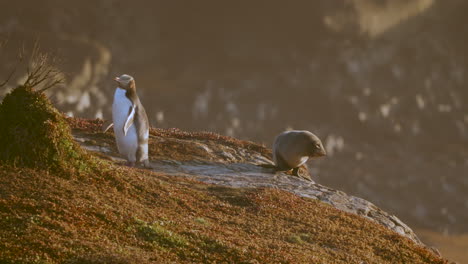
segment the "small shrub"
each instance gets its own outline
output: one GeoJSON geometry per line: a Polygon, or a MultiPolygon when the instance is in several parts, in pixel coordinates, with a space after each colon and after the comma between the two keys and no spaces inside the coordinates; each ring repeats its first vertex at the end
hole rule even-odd
{"type": "Polygon", "coordinates": [[[69,126],[62,115],[57,111],[43,93],[35,90],[31,87],[27,86],[19,86],[6,96],[0,106],[0,161],[16,166],[46,169],[60,172],[72,169],[78,171],[83,171],[87,169],[89,164],[90,158],[73,140],[69,126]]]}

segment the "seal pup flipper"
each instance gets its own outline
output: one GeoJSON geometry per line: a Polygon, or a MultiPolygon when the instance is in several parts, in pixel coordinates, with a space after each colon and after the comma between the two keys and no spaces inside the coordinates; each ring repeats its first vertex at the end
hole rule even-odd
{"type": "Polygon", "coordinates": [[[130,128],[133,123],[135,114],[135,106],[131,106],[129,109],[129,113],[124,126],[124,135],[126,136],[127,133],[129,128],[130,128]]]}

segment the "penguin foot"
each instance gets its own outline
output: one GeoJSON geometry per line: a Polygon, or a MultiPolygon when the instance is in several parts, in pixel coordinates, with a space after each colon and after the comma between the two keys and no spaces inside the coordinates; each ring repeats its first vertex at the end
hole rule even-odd
{"type": "Polygon", "coordinates": [[[141,162],[142,166],[146,168],[150,168],[149,160],[147,159],[142,161],[141,162]]]}

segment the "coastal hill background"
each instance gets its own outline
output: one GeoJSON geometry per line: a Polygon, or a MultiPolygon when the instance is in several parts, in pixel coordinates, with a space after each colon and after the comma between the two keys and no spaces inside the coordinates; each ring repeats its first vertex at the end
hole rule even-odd
{"type": "MultiPolygon", "coordinates": [[[[18,50],[23,46],[28,52],[35,41],[45,50],[59,58],[60,68],[66,75],[65,85],[49,91],[49,97],[61,111],[79,117],[109,119],[114,87],[113,77],[125,73],[135,76],[139,93],[153,126],[165,128],[175,127],[191,131],[206,130],[270,145],[277,133],[289,128],[311,130],[325,142],[329,157],[309,163],[314,179],[320,183],[366,199],[397,216],[414,228],[437,234],[462,236],[468,232],[468,122],[467,55],[466,1],[405,0],[355,0],[338,2],[322,1],[296,1],[289,3],[258,1],[239,1],[227,3],[212,0],[198,1],[83,1],[65,4],[57,0],[40,1],[10,1],[3,3],[0,12],[0,34],[2,41],[8,41],[1,52],[0,77],[6,76],[17,61],[18,50]]],[[[7,86],[0,89],[0,99],[24,77],[18,72],[7,86]]]]}

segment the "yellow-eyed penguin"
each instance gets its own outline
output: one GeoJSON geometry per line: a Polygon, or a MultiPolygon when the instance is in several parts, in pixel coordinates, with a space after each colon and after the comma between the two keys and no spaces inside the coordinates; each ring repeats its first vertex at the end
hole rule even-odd
{"type": "Polygon", "coordinates": [[[115,91],[113,105],[112,104],[113,124],[114,132],[119,152],[128,160],[127,165],[134,166],[136,161],[147,167],[149,166],[148,155],[149,123],[145,110],[140,101],[137,95],[134,77],[124,74],[119,77],[115,77],[115,81],[119,84],[115,91]]]}
{"type": "Polygon", "coordinates": [[[297,176],[299,167],[305,163],[309,158],[325,156],[326,152],[319,138],[311,132],[303,130],[284,131],[276,137],[273,146],[273,160],[278,170],[285,171],[293,169],[293,174],[297,176]]]}

